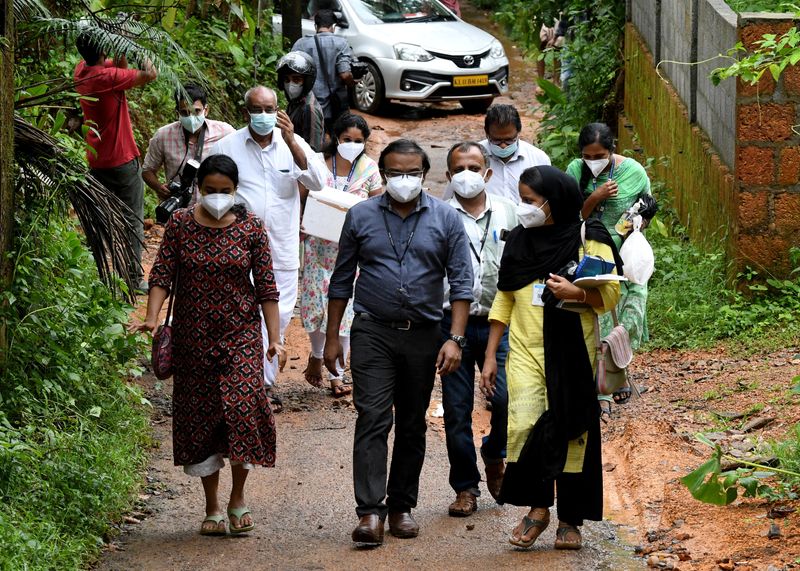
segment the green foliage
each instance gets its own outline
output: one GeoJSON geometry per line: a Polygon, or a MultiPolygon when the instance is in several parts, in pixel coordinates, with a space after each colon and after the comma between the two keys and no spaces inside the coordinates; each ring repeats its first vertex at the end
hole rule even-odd
{"type": "Polygon", "coordinates": [[[797,12],[797,6],[783,0],[726,0],[732,10],[738,13],[745,12],[797,12]]]}
{"type": "MultiPolygon", "coordinates": [[[[604,121],[615,127],[616,111],[616,81],[622,67],[622,44],[625,10],[624,3],[611,0],[571,0],[567,2],[557,2],[550,0],[501,0],[495,18],[506,26],[515,40],[521,44],[527,53],[536,53],[539,45],[539,29],[543,21],[549,25],[561,10],[571,24],[564,45],[556,53],[563,69],[569,69],[571,75],[563,90],[552,82],[540,78],[539,83],[542,93],[536,97],[542,105],[544,117],[541,123],[538,145],[549,154],[553,165],[563,168],[577,155],[577,135],[582,127],[590,122],[604,121]]],[[[553,58],[553,53],[539,54],[539,58],[553,58]]]]}
{"type": "Polygon", "coordinates": [[[698,440],[714,449],[711,458],[696,469],[679,480],[687,487],[694,498],[705,503],[716,505],[728,505],[738,497],[739,487],[743,489],[743,497],[761,497],[771,501],[782,499],[793,499],[797,496],[790,490],[782,486],[772,487],[764,481],[779,474],[800,479],[800,473],[783,470],[735,459],[724,454],[719,445],[713,444],[704,434],[696,434],[698,440]],[[747,465],[746,467],[721,472],[723,457],[747,465]]]}
{"type": "Polygon", "coordinates": [[[139,351],[136,341],[124,333],[129,307],[114,299],[99,279],[93,262],[72,222],[55,216],[43,217],[37,208],[18,221],[21,228],[32,229],[28,236],[16,239],[14,282],[0,297],[0,319],[6,328],[10,343],[0,375],[0,545],[0,569],[72,569],[80,567],[88,555],[98,551],[110,520],[120,515],[130,501],[130,492],[138,483],[148,429],[140,391],[120,380],[133,372],[127,364],[139,351]]]}
{"type": "MultiPolygon", "coordinates": [[[[784,475],[785,480],[791,485],[800,486],[800,424],[796,424],[787,437],[783,440],[772,443],[770,447],[772,452],[778,459],[780,467],[790,473],[784,475]]],[[[796,377],[792,380],[795,383],[800,383],[800,377],[796,377]]],[[[796,384],[794,388],[798,388],[796,384]]]]}
{"type": "MultiPolygon", "coordinates": [[[[743,56],[729,66],[715,69],[711,74],[711,80],[715,85],[726,79],[733,77],[739,77],[742,81],[752,84],[757,84],[765,72],[769,71],[776,82],[787,66],[793,66],[800,61],[800,32],[794,27],[780,36],[773,34],[765,34],[761,40],[755,42],[756,48],[753,52],[743,56]]],[[[728,52],[728,57],[735,58],[748,52],[740,41],[728,52]]]]}

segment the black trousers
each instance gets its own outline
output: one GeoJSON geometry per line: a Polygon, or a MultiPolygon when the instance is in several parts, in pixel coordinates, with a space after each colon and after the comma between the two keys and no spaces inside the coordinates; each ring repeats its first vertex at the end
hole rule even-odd
{"type": "Polygon", "coordinates": [[[436,357],[441,346],[441,335],[438,322],[404,331],[396,329],[356,316],[351,331],[351,369],[353,380],[353,401],[358,413],[355,430],[353,465],[354,489],[358,515],[379,514],[382,518],[388,511],[403,512],[416,507],[419,487],[419,479],[425,455],[426,414],[434,382],[436,357]],[[387,485],[388,435],[394,421],[395,437],[387,485]]]}

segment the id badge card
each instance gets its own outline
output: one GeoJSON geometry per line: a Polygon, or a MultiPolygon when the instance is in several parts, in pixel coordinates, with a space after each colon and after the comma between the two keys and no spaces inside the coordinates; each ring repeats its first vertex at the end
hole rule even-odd
{"type": "Polygon", "coordinates": [[[542,283],[540,284],[534,284],[533,287],[532,305],[535,306],[544,307],[544,303],[542,298],[546,285],[542,283]]]}

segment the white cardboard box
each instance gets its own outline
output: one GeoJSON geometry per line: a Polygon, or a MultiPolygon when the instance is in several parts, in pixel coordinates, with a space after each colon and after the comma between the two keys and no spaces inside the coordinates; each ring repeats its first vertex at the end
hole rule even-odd
{"type": "Polygon", "coordinates": [[[343,226],[347,210],[364,199],[354,194],[327,187],[319,191],[310,191],[306,203],[301,228],[307,234],[338,243],[343,226]]]}

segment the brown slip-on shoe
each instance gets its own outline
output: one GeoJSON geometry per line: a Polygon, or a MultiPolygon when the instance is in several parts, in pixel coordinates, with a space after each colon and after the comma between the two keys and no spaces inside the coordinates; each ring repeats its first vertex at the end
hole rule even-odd
{"type": "Polygon", "coordinates": [[[488,460],[484,458],[486,480],[487,488],[491,495],[496,500],[498,500],[500,493],[503,481],[505,469],[505,463],[503,459],[495,460],[488,460]]]}
{"type": "Polygon", "coordinates": [[[419,530],[419,526],[412,516],[410,512],[390,512],[388,516],[389,522],[389,530],[392,535],[399,538],[413,538],[418,536],[419,530]]]}
{"type": "Polygon", "coordinates": [[[470,492],[465,490],[457,493],[457,498],[449,507],[449,515],[455,517],[466,517],[472,515],[477,509],[477,496],[470,492]]]}
{"type": "Polygon", "coordinates": [[[383,544],[384,534],[384,522],[378,514],[368,514],[361,517],[358,525],[353,531],[351,536],[357,547],[375,547],[383,544]]]}

